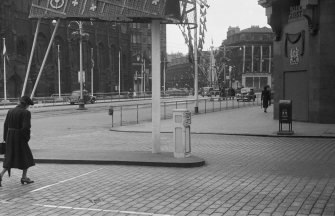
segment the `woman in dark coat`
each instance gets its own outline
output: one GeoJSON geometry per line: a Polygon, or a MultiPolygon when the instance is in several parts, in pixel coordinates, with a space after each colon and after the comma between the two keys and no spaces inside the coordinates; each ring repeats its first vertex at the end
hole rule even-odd
{"type": "Polygon", "coordinates": [[[20,104],[14,108],[9,110],[4,123],[4,127],[3,138],[6,143],[6,152],[4,161],[3,165],[3,169],[0,175],[0,187],[3,176],[7,170],[10,177],[10,169],[15,168],[23,170],[21,181],[22,184],[26,183],[28,184],[34,182],[27,177],[27,172],[28,168],[35,165],[32,153],[28,144],[30,139],[31,117],[31,113],[28,109],[29,105],[33,105],[33,101],[27,96],[20,97],[20,104]]]}
{"type": "Polygon", "coordinates": [[[268,112],[267,111],[268,106],[271,104],[271,94],[269,88],[268,90],[269,86],[267,86],[269,85],[265,86],[263,92],[262,90],[261,98],[264,110],[264,112],[268,112]]]}

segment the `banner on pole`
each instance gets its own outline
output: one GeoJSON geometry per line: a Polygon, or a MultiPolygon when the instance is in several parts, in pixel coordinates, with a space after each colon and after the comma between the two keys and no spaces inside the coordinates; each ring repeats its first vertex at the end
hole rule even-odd
{"type": "Polygon", "coordinates": [[[124,0],[49,0],[33,0],[29,16],[29,18],[55,19],[59,18],[64,19],[89,20],[125,22],[151,22],[151,19],[158,19],[162,20],[162,23],[182,23],[183,20],[181,14],[181,2],[185,0],[138,0],[134,1],[124,0]]]}

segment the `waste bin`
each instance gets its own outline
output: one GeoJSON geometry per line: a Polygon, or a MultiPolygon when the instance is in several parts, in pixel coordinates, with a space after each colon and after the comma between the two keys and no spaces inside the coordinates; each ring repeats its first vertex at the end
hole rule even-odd
{"type": "Polygon", "coordinates": [[[113,114],[114,110],[112,105],[109,106],[108,114],[112,116],[112,128],[113,126],[113,114]]]}
{"type": "Polygon", "coordinates": [[[174,144],[174,157],[178,158],[182,158],[189,157],[191,154],[191,139],[190,134],[191,116],[191,112],[186,109],[174,109],[173,112],[173,116],[174,128],[173,132],[174,144]]]}
{"type": "Polygon", "coordinates": [[[113,106],[109,106],[109,110],[108,114],[111,115],[113,115],[114,109],[113,111],[113,106]]]}
{"type": "Polygon", "coordinates": [[[294,133],[292,129],[292,100],[280,100],[279,103],[279,130],[278,134],[292,134],[294,133]],[[288,124],[288,130],[283,130],[283,124],[288,124]]]}

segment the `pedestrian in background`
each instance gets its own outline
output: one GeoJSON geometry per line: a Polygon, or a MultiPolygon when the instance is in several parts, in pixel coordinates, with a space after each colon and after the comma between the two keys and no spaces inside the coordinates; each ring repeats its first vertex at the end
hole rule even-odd
{"type": "Polygon", "coordinates": [[[265,86],[264,87],[264,88],[261,94],[261,99],[265,114],[267,111],[267,109],[270,104],[271,106],[271,93],[269,89],[269,86],[267,85],[265,86]]]}
{"type": "Polygon", "coordinates": [[[16,168],[22,170],[21,184],[27,183],[28,184],[35,182],[27,177],[27,172],[28,168],[35,165],[32,153],[28,144],[30,138],[31,118],[31,114],[28,109],[30,105],[34,105],[33,101],[27,96],[20,97],[19,104],[14,108],[9,110],[4,123],[3,138],[6,143],[6,152],[3,164],[3,169],[0,175],[0,186],[4,175],[7,170],[10,177],[11,168],[16,168]]]}

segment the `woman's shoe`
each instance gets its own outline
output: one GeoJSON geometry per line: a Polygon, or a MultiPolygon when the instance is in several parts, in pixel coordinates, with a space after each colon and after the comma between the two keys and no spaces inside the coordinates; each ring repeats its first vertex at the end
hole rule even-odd
{"type": "Polygon", "coordinates": [[[26,184],[34,183],[35,182],[28,178],[21,178],[21,184],[27,183],[26,184]]]}

